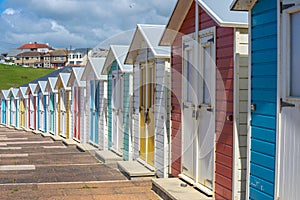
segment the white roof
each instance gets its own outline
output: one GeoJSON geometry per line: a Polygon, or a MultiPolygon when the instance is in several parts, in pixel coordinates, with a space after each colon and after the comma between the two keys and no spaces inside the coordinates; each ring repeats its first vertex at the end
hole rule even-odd
{"type": "Polygon", "coordinates": [[[37,86],[37,84],[35,84],[29,83],[27,88],[26,93],[28,95],[30,91],[34,97],[35,95],[35,93],[34,93],[37,86]]]}
{"type": "Polygon", "coordinates": [[[47,93],[45,89],[46,89],[47,81],[38,81],[38,84],[36,88],[35,92],[37,95],[40,88],[41,90],[41,91],[43,95],[47,95],[47,93]]]}
{"type": "Polygon", "coordinates": [[[125,59],[129,49],[129,46],[117,45],[111,45],[110,48],[109,52],[102,71],[102,74],[109,74],[109,72],[114,61],[116,60],[121,71],[130,73],[134,70],[133,69],[132,65],[125,64],[125,59]]]}
{"type": "Polygon", "coordinates": [[[70,77],[70,73],[60,73],[57,80],[55,85],[55,89],[59,89],[58,88],[59,79],[61,81],[64,89],[67,90],[71,90],[71,87],[68,87],[67,84],[70,77]]]}
{"type": "Polygon", "coordinates": [[[79,87],[84,87],[86,86],[86,82],[85,81],[81,81],[81,77],[82,77],[84,71],[84,67],[74,67],[72,70],[70,77],[70,78],[67,85],[70,87],[72,87],[75,80],[78,83],[79,87]]]}
{"type": "Polygon", "coordinates": [[[104,57],[98,58],[100,57],[89,57],[88,60],[87,66],[86,66],[82,76],[81,79],[81,81],[87,81],[88,78],[90,73],[94,73],[96,77],[97,80],[107,80],[107,76],[101,74],[102,69],[103,69],[106,58],[104,57]]]}
{"type": "MultiPolygon", "coordinates": [[[[217,24],[222,27],[229,27],[248,28],[248,12],[235,12],[230,10],[231,6],[232,0],[197,0],[198,4],[217,24]]],[[[163,45],[171,45],[174,41],[189,11],[194,0],[178,0],[177,4],[170,18],[167,26],[161,39],[160,44],[163,45]]]]}
{"type": "Polygon", "coordinates": [[[200,6],[221,26],[242,26],[247,27],[248,25],[248,13],[246,12],[235,12],[230,10],[232,2],[232,0],[198,0],[200,6]]]}
{"type": "Polygon", "coordinates": [[[133,61],[137,55],[140,48],[145,48],[143,47],[142,46],[142,42],[145,41],[147,45],[148,48],[150,48],[155,58],[170,58],[171,52],[171,50],[169,46],[160,46],[159,43],[164,32],[166,27],[165,25],[158,25],[142,24],[138,24],[132,41],[126,58],[125,63],[132,64],[133,64],[133,61]]]}
{"type": "Polygon", "coordinates": [[[11,88],[9,91],[8,97],[10,98],[12,95],[14,99],[18,99],[18,94],[17,96],[19,89],[17,88],[11,88]]]}
{"type": "Polygon", "coordinates": [[[11,89],[7,90],[1,90],[1,98],[3,98],[7,100],[10,99],[8,97],[10,90],[11,89]]]}
{"type": "Polygon", "coordinates": [[[26,93],[27,87],[20,87],[18,92],[18,96],[21,98],[28,98],[28,94],[27,96],[26,93]]]}
{"type": "Polygon", "coordinates": [[[49,91],[56,92],[58,91],[55,89],[55,85],[57,81],[58,77],[49,77],[47,83],[45,90],[46,91],[51,92],[49,91]]]}

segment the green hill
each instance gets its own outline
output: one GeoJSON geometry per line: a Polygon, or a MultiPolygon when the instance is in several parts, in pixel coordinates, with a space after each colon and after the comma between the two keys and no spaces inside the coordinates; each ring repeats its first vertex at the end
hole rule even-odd
{"type": "Polygon", "coordinates": [[[36,68],[25,67],[17,66],[12,66],[8,65],[0,64],[0,90],[4,89],[8,89],[12,87],[18,87],[23,85],[34,80],[50,73],[54,71],[54,69],[36,68]]]}

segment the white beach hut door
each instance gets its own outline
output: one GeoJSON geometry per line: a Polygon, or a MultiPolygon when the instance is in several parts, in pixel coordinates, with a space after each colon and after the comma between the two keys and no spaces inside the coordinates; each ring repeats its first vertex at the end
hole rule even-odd
{"type": "Polygon", "coordinates": [[[60,89],[61,99],[61,116],[60,121],[61,119],[60,124],[60,131],[61,135],[65,137],[66,136],[65,125],[66,116],[64,115],[66,115],[65,106],[66,101],[65,92],[63,89],[60,89]]]}
{"type": "Polygon", "coordinates": [[[182,170],[183,178],[187,177],[193,181],[193,184],[198,185],[202,188],[204,186],[212,191],[213,187],[214,155],[215,113],[215,75],[215,57],[214,34],[212,31],[206,31],[202,34],[201,32],[200,42],[197,55],[197,42],[190,38],[186,37],[183,38],[183,85],[182,89],[183,97],[183,135],[182,170]]]}
{"type": "Polygon", "coordinates": [[[40,105],[40,111],[39,115],[40,115],[39,121],[40,127],[39,126],[40,131],[43,131],[44,129],[44,102],[45,104],[44,99],[44,95],[43,97],[42,93],[38,94],[40,95],[39,101],[40,99],[39,107],[40,105]]]}
{"type": "Polygon", "coordinates": [[[214,145],[215,123],[215,110],[214,112],[215,104],[215,84],[216,76],[215,78],[214,44],[214,35],[210,34],[200,38],[200,47],[199,51],[200,59],[198,68],[199,72],[197,80],[198,84],[198,103],[197,110],[195,118],[196,118],[198,127],[198,150],[197,148],[198,156],[198,168],[197,166],[198,174],[198,180],[197,182],[212,190],[213,188],[214,154],[214,145]]]}
{"type": "Polygon", "coordinates": [[[30,94],[30,128],[33,129],[34,129],[34,119],[35,121],[34,116],[34,111],[35,113],[34,109],[34,105],[35,107],[34,102],[34,96],[30,94]]]}
{"type": "Polygon", "coordinates": [[[113,140],[112,148],[119,153],[122,153],[123,144],[122,135],[122,112],[121,108],[123,100],[123,95],[122,97],[123,92],[122,88],[121,73],[117,70],[113,72],[113,93],[112,91],[113,96],[112,101],[113,99],[112,106],[113,130],[113,140]]]}
{"type": "Polygon", "coordinates": [[[183,109],[183,136],[182,140],[183,144],[182,149],[182,173],[186,176],[194,180],[196,179],[195,175],[196,153],[195,155],[196,149],[196,144],[195,135],[196,135],[194,115],[195,113],[196,97],[194,88],[196,83],[195,76],[194,60],[195,56],[193,40],[189,39],[183,43],[183,75],[182,79],[183,109]]]}
{"type": "Polygon", "coordinates": [[[300,58],[299,54],[300,50],[300,13],[299,8],[296,9],[291,8],[287,11],[283,13],[283,37],[282,35],[283,43],[282,50],[283,60],[281,72],[282,76],[280,86],[281,91],[280,106],[279,132],[280,142],[280,171],[278,184],[279,192],[279,198],[293,200],[299,199],[300,193],[299,187],[300,183],[299,175],[300,173],[299,169],[300,163],[300,87],[299,83],[300,65],[300,58]]]}

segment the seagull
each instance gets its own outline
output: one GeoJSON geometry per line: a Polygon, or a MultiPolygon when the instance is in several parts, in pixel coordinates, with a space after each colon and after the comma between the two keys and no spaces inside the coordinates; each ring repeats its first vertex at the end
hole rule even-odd
{"type": "Polygon", "coordinates": [[[131,8],[133,8],[135,5],[135,3],[133,3],[128,6],[131,8]]]}

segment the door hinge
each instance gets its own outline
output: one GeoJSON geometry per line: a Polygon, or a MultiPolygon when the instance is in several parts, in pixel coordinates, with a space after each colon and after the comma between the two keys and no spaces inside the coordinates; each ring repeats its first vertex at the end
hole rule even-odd
{"type": "Polygon", "coordinates": [[[282,11],[294,6],[295,6],[295,3],[285,4],[282,3],[284,2],[280,2],[280,9],[282,14],[282,11]]]}
{"type": "Polygon", "coordinates": [[[280,114],[281,112],[283,107],[295,107],[295,104],[289,103],[282,100],[282,97],[280,100],[280,114]]]}

